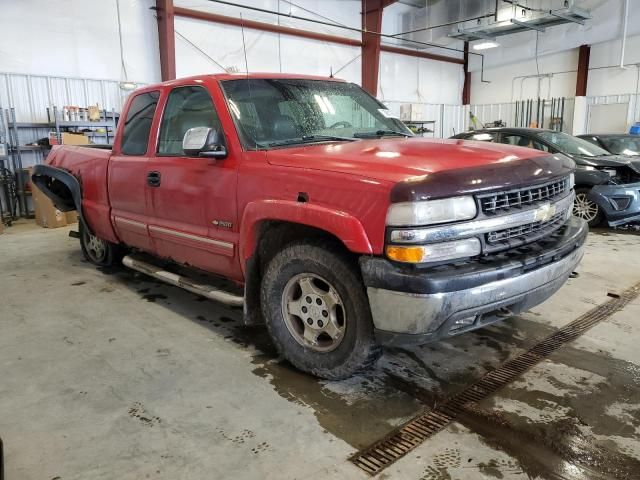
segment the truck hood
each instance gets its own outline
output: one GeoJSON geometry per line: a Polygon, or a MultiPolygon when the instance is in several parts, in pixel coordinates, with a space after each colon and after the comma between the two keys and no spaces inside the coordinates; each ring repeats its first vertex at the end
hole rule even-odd
{"type": "Polygon", "coordinates": [[[461,140],[445,140],[417,138],[393,138],[317,144],[270,150],[267,154],[268,161],[275,165],[337,172],[396,182],[445,170],[449,170],[531,159],[549,154],[531,149],[492,143],[476,142],[461,140]]]}

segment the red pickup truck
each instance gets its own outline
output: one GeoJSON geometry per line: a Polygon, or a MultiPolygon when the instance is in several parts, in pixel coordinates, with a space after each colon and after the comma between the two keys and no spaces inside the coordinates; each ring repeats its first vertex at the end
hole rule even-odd
{"type": "Polygon", "coordinates": [[[75,209],[80,213],[80,243],[87,259],[97,265],[121,263],[180,287],[244,309],[245,323],[264,322],[281,355],[300,369],[325,378],[345,378],[375,362],[383,345],[421,344],[472,330],[518,313],[544,301],[562,286],[581,260],[587,229],[585,222],[572,216],[574,162],[566,157],[518,147],[459,140],[433,140],[416,137],[378,101],[356,85],[334,79],[292,75],[263,74],[239,75],[224,74],[197,76],[146,87],[133,93],[125,105],[112,149],[69,146],[54,147],[45,164],[35,167],[32,179],[63,212],[75,209]],[[220,288],[222,276],[230,288],[220,288]]]}

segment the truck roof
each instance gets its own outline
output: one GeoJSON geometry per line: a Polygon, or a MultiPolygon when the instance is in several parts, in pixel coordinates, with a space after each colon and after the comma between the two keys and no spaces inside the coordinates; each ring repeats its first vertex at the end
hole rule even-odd
{"type": "Polygon", "coordinates": [[[201,82],[213,80],[222,81],[228,80],[255,79],[300,79],[328,81],[345,82],[345,80],[329,77],[286,73],[258,72],[246,73],[243,72],[239,73],[226,73],[204,74],[180,78],[159,83],[144,86],[141,90],[145,90],[168,86],[178,86],[186,83],[201,82]]]}

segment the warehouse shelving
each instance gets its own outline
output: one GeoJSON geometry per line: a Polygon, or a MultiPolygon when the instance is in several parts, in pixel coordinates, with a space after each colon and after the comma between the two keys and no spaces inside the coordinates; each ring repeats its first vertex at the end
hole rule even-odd
{"type": "MultiPolygon", "coordinates": [[[[5,124],[1,117],[5,116],[6,124],[5,140],[6,144],[6,167],[10,169],[16,180],[16,193],[18,200],[18,211],[10,211],[12,217],[19,216],[30,218],[34,216],[34,212],[29,209],[29,203],[27,199],[32,193],[28,189],[28,170],[24,168],[23,154],[36,155],[29,164],[38,164],[43,162],[50,149],[50,145],[39,145],[31,144],[42,138],[49,138],[53,131],[58,144],[62,144],[62,136],[63,132],[83,133],[93,139],[101,139],[107,144],[113,140],[119,115],[116,111],[108,112],[102,109],[99,121],[61,121],[57,107],[47,108],[47,122],[17,122],[14,108],[4,109],[4,116],[0,111],[0,124],[5,124]],[[85,132],[81,129],[95,129],[102,128],[103,132],[93,131],[85,132]],[[30,139],[23,138],[28,130],[30,139]]],[[[13,206],[9,205],[10,210],[13,206]]]]}

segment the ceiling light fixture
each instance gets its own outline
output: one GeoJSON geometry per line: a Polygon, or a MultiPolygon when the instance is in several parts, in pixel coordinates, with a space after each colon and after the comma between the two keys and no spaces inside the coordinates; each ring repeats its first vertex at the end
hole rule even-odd
{"type": "Polygon", "coordinates": [[[133,82],[125,81],[123,81],[119,83],[120,90],[129,91],[134,90],[137,88],[137,84],[133,82]]]}
{"type": "Polygon", "coordinates": [[[482,41],[482,42],[475,44],[471,47],[475,50],[484,50],[492,48],[498,47],[501,45],[500,44],[494,41],[482,41]]]}

